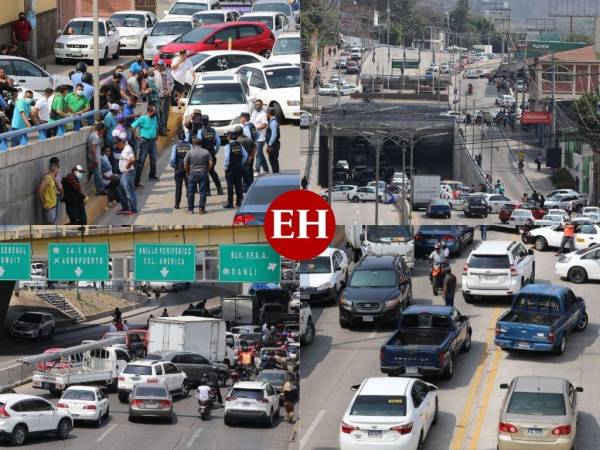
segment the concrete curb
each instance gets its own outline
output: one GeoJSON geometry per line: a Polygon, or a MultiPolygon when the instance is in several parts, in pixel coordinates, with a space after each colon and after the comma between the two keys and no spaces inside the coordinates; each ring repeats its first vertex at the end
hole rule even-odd
{"type": "MultiPolygon", "coordinates": [[[[109,319],[109,320],[98,323],[90,324],[92,323],[85,324],[78,326],[66,327],[55,331],[55,334],[65,334],[69,332],[83,330],[95,327],[101,325],[109,324],[113,320],[109,319]]],[[[147,307],[137,308],[135,313],[127,315],[123,314],[123,318],[127,318],[134,317],[141,315],[145,313],[149,313],[158,309],[161,308],[161,304],[154,307],[143,311],[137,311],[137,310],[147,307]]],[[[106,316],[112,318],[112,314],[111,316],[106,316]]]]}

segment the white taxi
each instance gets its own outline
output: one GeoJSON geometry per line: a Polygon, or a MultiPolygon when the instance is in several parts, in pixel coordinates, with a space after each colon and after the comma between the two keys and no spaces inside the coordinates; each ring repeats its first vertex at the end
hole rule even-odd
{"type": "Polygon", "coordinates": [[[70,413],[74,420],[87,421],[93,422],[97,427],[101,426],[103,420],[108,418],[109,414],[109,400],[107,395],[98,387],[86,386],[71,386],[65,390],[57,404],[57,408],[60,408],[70,413]]]}
{"type": "MultiPolygon", "coordinates": [[[[78,17],[70,20],[63,30],[57,31],[60,35],[55,42],[54,49],[55,62],[58,64],[68,59],[82,59],[86,60],[93,59],[94,55],[93,40],[93,17],[78,17]]],[[[98,53],[102,65],[106,64],[110,55],[117,60],[121,51],[120,36],[113,23],[108,19],[98,19],[99,46],[98,53]]]]}
{"type": "MultiPolygon", "coordinates": [[[[551,248],[559,248],[563,237],[563,225],[557,226],[552,226],[535,229],[530,232],[530,236],[533,238],[535,247],[539,252],[551,248]]],[[[584,249],[600,242],[600,226],[595,224],[583,224],[575,226],[574,245],[576,249],[584,249]]]]}
{"type": "Polygon", "coordinates": [[[578,284],[583,283],[588,280],[600,280],[600,244],[596,245],[560,256],[555,264],[555,270],[556,274],[574,283],[578,284]]]}

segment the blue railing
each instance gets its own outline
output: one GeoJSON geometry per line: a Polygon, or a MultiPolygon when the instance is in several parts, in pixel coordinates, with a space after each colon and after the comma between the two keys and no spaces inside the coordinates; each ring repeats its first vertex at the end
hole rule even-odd
{"type": "Polygon", "coordinates": [[[94,110],[82,114],[76,115],[50,123],[35,126],[23,129],[10,131],[0,134],[0,152],[7,151],[11,146],[14,147],[20,145],[28,145],[29,141],[29,134],[38,132],[38,140],[42,141],[48,139],[47,130],[56,129],[55,136],[62,136],[69,131],[77,131],[81,129],[85,120],[93,117],[99,112],[103,117],[108,110],[94,110]],[[72,123],[73,129],[66,131],[65,126],[72,123]]]}

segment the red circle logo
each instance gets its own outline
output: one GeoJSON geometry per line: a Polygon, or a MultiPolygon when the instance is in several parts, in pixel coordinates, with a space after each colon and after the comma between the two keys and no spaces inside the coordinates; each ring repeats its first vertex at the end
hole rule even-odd
{"type": "Polygon", "coordinates": [[[294,260],[304,260],[316,257],[326,249],[333,239],[335,232],[335,216],[329,204],[318,195],[310,191],[302,190],[294,190],[281,195],[272,202],[267,210],[264,225],[264,233],[269,243],[281,256],[294,260]]]}

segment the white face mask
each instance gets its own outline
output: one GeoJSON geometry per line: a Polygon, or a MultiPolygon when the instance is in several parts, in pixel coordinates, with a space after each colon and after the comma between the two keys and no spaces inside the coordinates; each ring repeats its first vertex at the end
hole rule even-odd
{"type": "Polygon", "coordinates": [[[83,95],[83,90],[77,90],[76,93],[78,95],[83,95]]]}
{"type": "Polygon", "coordinates": [[[79,172],[78,173],[77,171],[76,176],[78,180],[82,180],[83,178],[83,173],[79,172]]]}

